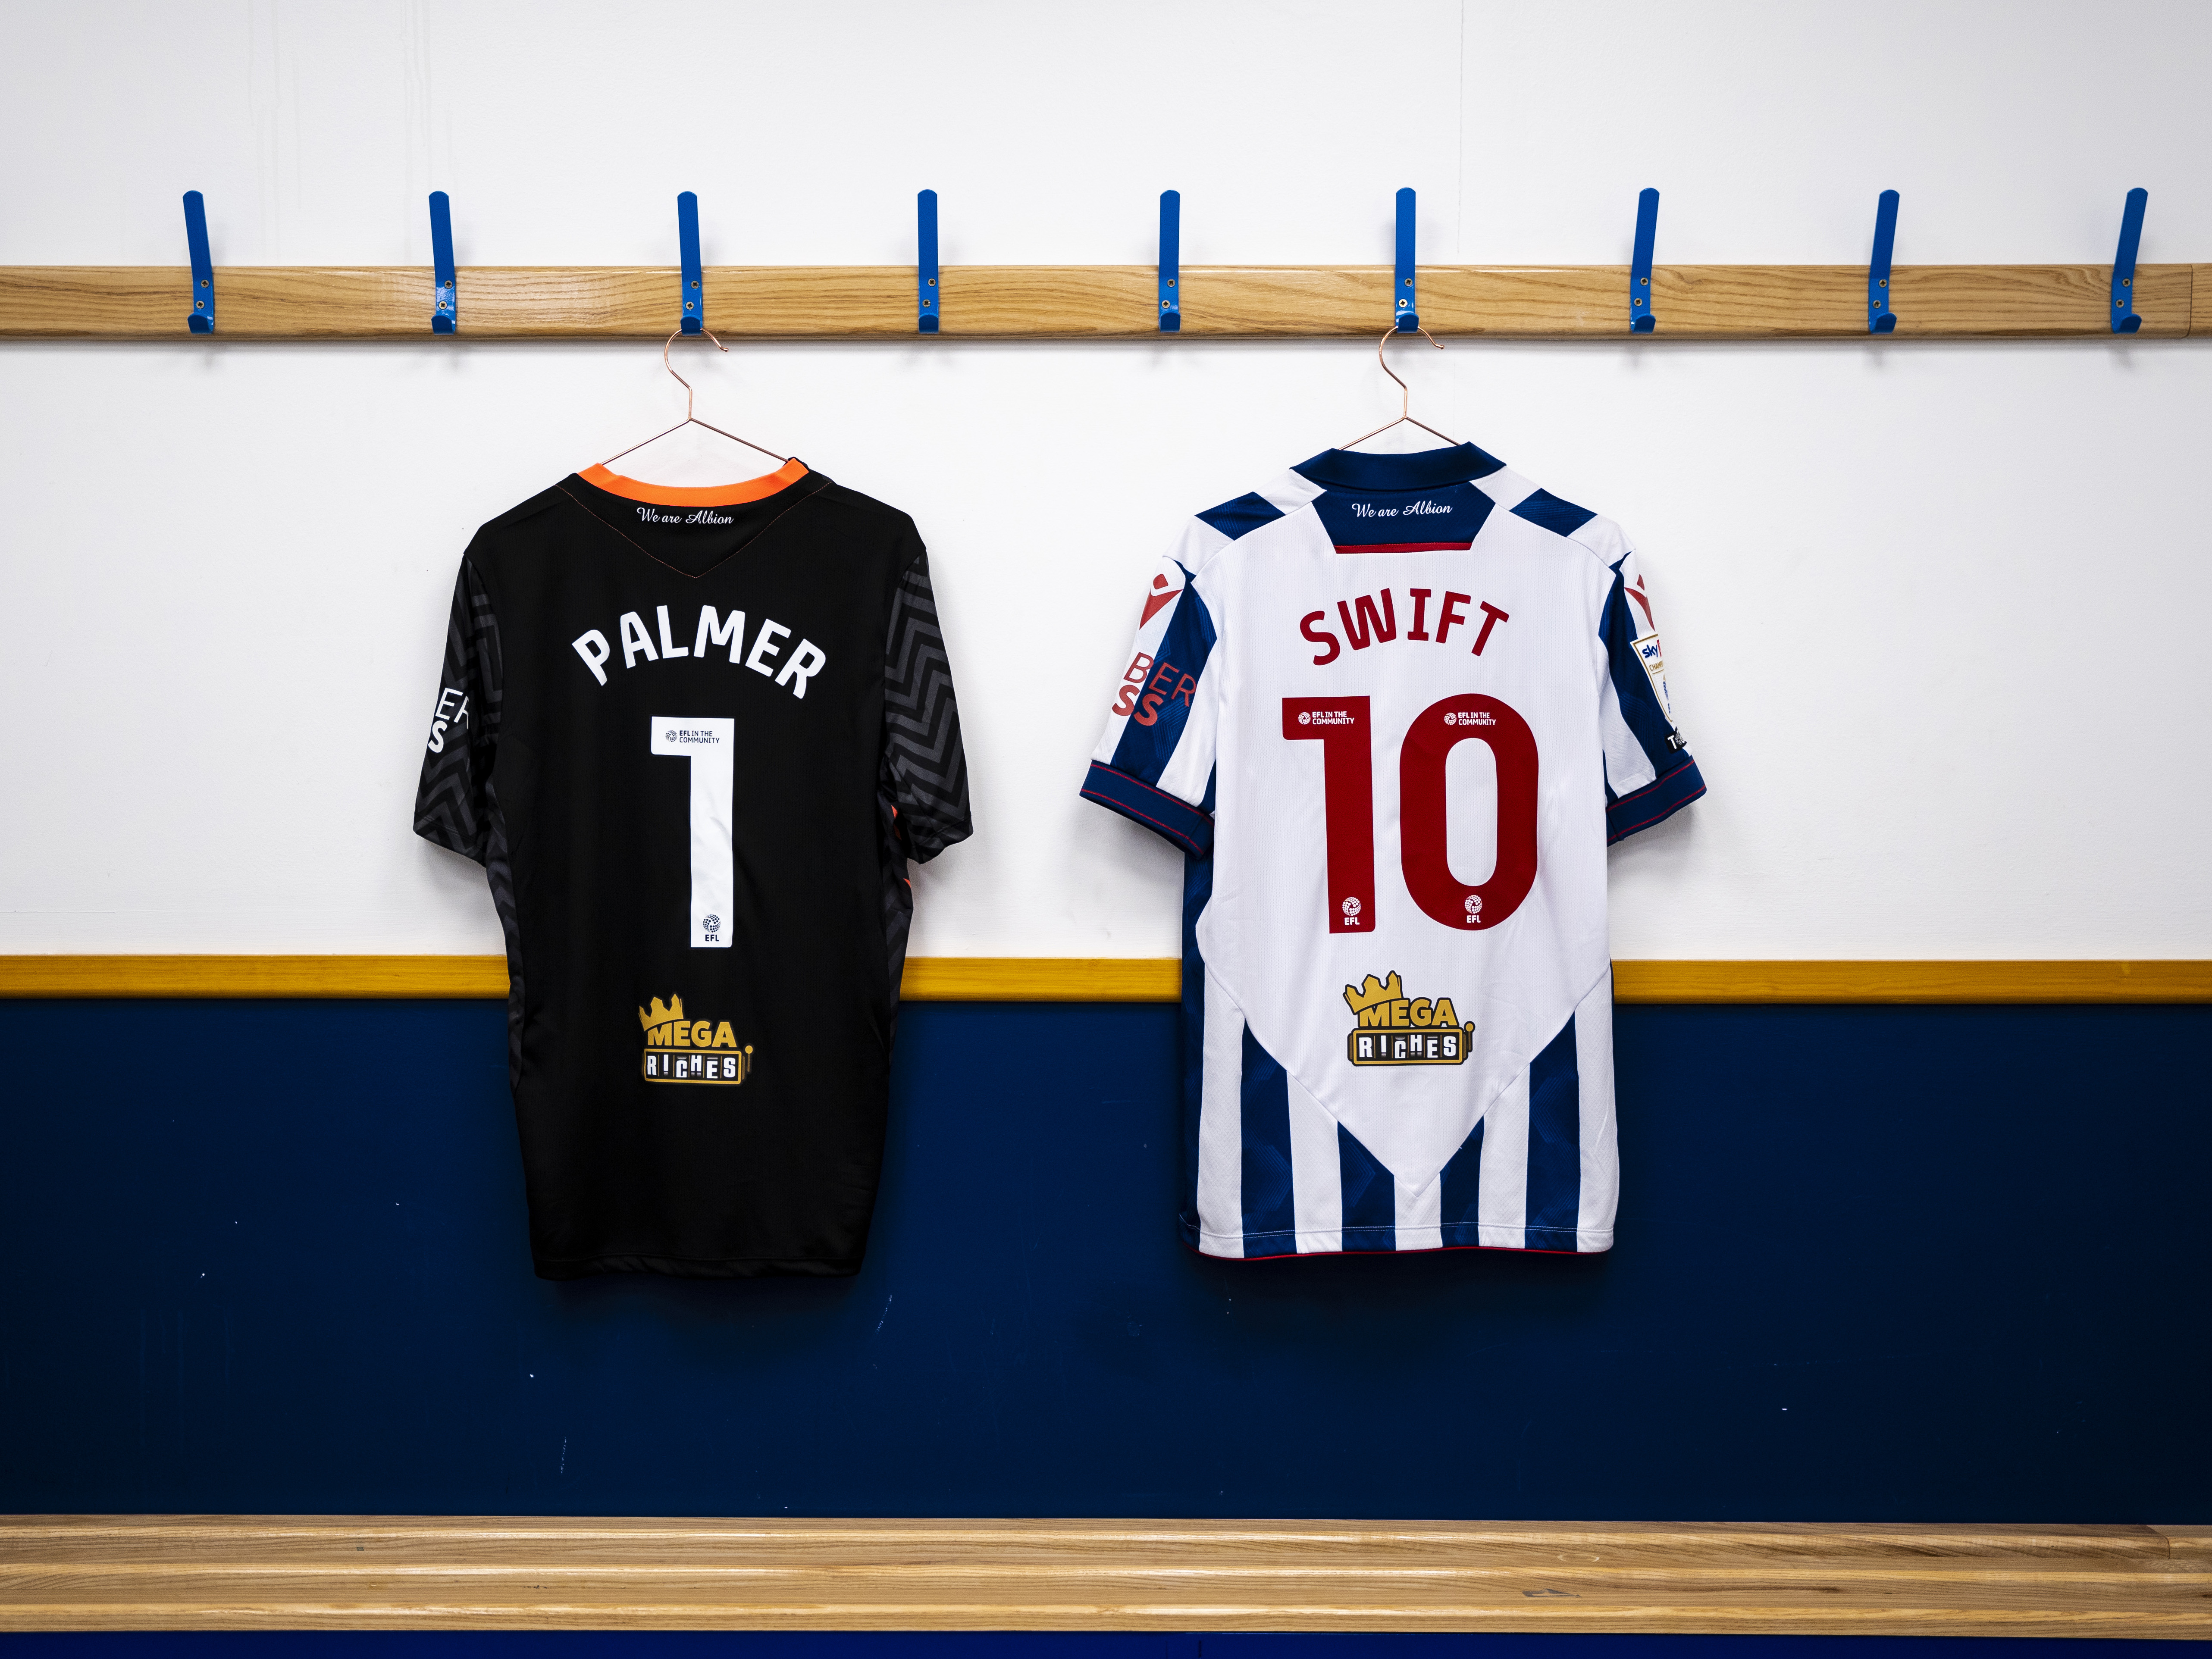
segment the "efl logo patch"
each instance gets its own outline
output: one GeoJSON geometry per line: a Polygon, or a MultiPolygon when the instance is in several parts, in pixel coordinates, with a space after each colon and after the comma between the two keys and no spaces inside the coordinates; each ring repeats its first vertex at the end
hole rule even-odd
{"type": "Polygon", "coordinates": [[[1434,1000],[1407,998],[1399,973],[1393,971],[1384,981],[1370,974],[1360,988],[1345,987],[1344,998],[1357,1017],[1358,1024],[1347,1038],[1347,1056],[1355,1066],[1424,1064],[1458,1065],[1466,1061],[1475,1030],[1472,1022],[1461,1024],[1449,996],[1434,1000]]]}
{"type": "Polygon", "coordinates": [[[680,996],[672,996],[665,1006],[658,996],[652,999],[650,1008],[637,1011],[646,1036],[641,1073],[647,1081],[670,1083],[742,1084],[752,1067],[753,1045],[738,1046],[731,1023],[687,1019],[680,996]]]}

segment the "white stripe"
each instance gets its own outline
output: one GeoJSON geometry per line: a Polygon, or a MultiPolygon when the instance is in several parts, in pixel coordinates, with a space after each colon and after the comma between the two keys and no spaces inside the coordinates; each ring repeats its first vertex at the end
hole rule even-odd
{"type": "Polygon", "coordinates": [[[1533,494],[1536,487],[1530,480],[1510,468],[1504,468],[1474,482],[1477,488],[1490,496],[1498,507],[1509,511],[1533,494]]]}
{"type": "MultiPolygon", "coordinates": [[[[1215,763],[1216,732],[1221,704],[1223,675],[1218,665],[1223,653],[1216,647],[1200,670],[1182,732],[1157,781],[1160,788],[1196,808],[1202,800],[1215,763]]],[[[1180,672],[1168,689],[1171,694],[1182,678],[1180,672]]]]}
{"type": "Polygon", "coordinates": [[[1322,493],[1324,489],[1293,471],[1288,471],[1255,493],[1288,516],[1322,493]]]}
{"type": "Polygon", "coordinates": [[[1222,1256],[1243,1256],[1241,1078],[1245,1021],[1210,968],[1206,970],[1206,1006],[1196,1190],[1200,1253],[1222,1256]]]}
{"type": "Polygon", "coordinates": [[[1652,782],[1657,775],[1652,763],[1626,720],[1620,704],[1618,691],[1609,666],[1601,669],[1600,721],[1606,781],[1616,796],[1626,795],[1652,782]]]}
{"type": "Polygon", "coordinates": [[[1577,1249],[1599,1252],[1611,1248],[1619,1184],[1619,1164],[1615,1131],[1613,1065],[1611,1024],[1613,990],[1609,969],[1576,1010],[1575,1023],[1580,1103],[1580,1182],[1577,1249]]]}
{"type": "Polygon", "coordinates": [[[689,762],[691,948],[729,949],[734,939],[733,816],[735,718],[732,717],[653,715],[649,737],[652,755],[683,758],[689,762]]]}
{"type": "Polygon", "coordinates": [[[1395,1199],[1396,1249],[1401,1251],[1442,1249],[1441,1225],[1441,1173],[1419,1190],[1395,1176],[1395,1199]]]}
{"type": "Polygon", "coordinates": [[[1518,1249],[1525,1246],[1528,1148],[1529,1130],[1529,1082],[1525,1066],[1485,1112],[1478,1197],[1479,1238],[1484,1246],[1518,1249]]]}
{"type": "Polygon", "coordinates": [[[1294,1078],[1285,1079],[1292,1167],[1296,1248],[1300,1254],[1342,1250],[1342,1194],[1337,1122],[1294,1078]]]}

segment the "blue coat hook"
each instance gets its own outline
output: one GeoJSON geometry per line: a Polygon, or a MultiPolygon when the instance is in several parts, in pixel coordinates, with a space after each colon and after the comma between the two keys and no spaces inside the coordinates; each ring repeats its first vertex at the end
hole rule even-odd
{"type": "Polygon", "coordinates": [[[1416,331],[1421,327],[1418,313],[1415,253],[1415,191],[1411,188],[1401,188],[1395,194],[1395,270],[1394,288],[1395,328],[1399,331],[1416,331]]]}
{"type": "Polygon", "coordinates": [[[183,199],[192,276],[193,308],[187,323],[192,333],[209,334],[214,331],[215,300],[212,287],[212,264],[202,194],[196,190],[185,192],[183,199]]]}
{"type": "Polygon", "coordinates": [[[1899,191],[1885,189],[1878,198],[1877,218],[1868,282],[1868,330],[1870,334],[1889,334],[1894,331],[1897,319],[1892,308],[1891,283],[1894,237],[1899,202],[1899,191]]]}
{"type": "Polygon", "coordinates": [[[682,274],[680,332],[690,336],[703,332],[703,294],[696,199],[696,194],[688,191],[678,194],[678,204],[682,274]]]}
{"type": "Polygon", "coordinates": [[[1158,331],[1180,332],[1181,319],[1178,289],[1180,192],[1170,189],[1161,194],[1158,267],[1158,331]]]}
{"type": "Polygon", "coordinates": [[[939,332],[941,315],[938,236],[938,198],[935,191],[925,188],[917,194],[918,263],[917,266],[918,331],[930,335],[939,332]]]}
{"type": "Polygon", "coordinates": [[[1638,194],[1631,277],[1630,330],[1634,334],[1651,333],[1656,325],[1651,305],[1651,277],[1659,191],[1647,187],[1638,194]]]}
{"type": "Polygon", "coordinates": [[[2135,313],[2133,289],[2142,228],[2147,205],[2147,191],[2140,187],[2130,190],[2125,198],[2122,227],[2112,276],[2112,302],[2111,329],[2113,333],[2134,334],[2139,331],[2142,319],[2135,313]]]}
{"type": "Polygon", "coordinates": [[[457,286],[447,194],[441,190],[428,196],[434,260],[434,301],[431,326],[434,333],[446,334],[454,333],[457,323],[457,286]]]}

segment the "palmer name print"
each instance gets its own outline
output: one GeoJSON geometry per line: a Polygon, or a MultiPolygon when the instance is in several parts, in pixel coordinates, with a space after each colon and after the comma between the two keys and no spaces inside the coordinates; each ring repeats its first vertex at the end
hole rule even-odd
{"type": "Polygon", "coordinates": [[[701,1277],[852,1273],[863,1257],[881,1162],[889,1064],[912,900],[907,870],[969,834],[966,778],[953,689],[921,540],[907,517],[793,461],[766,477],[716,490],[660,489],[593,467],[483,526],[462,561],[415,813],[419,834],[485,866],[509,962],[509,1057],[537,1271],[550,1278],[636,1271],[701,1277]]]}

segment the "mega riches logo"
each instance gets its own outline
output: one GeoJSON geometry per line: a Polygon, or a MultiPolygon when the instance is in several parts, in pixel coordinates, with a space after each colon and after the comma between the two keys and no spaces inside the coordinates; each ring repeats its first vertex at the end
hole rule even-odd
{"type": "Polygon", "coordinates": [[[1425,1064],[1458,1065],[1466,1061],[1475,1030],[1472,1022],[1461,1023],[1449,997],[1413,999],[1406,995],[1400,974],[1394,970],[1384,981],[1368,975],[1360,987],[1346,986],[1343,996],[1358,1021],[1347,1040],[1348,1057],[1355,1066],[1425,1064]]]}
{"type": "Polygon", "coordinates": [[[645,1036],[642,1073],[646,1080],[666,1083],[742,1084],[752,1067],[752,1045],[738,1046],[731,1023],[687,1018],[680,994],[665,1004],[656,996],[649,1007],[637,1010],[645,1036]]]}

